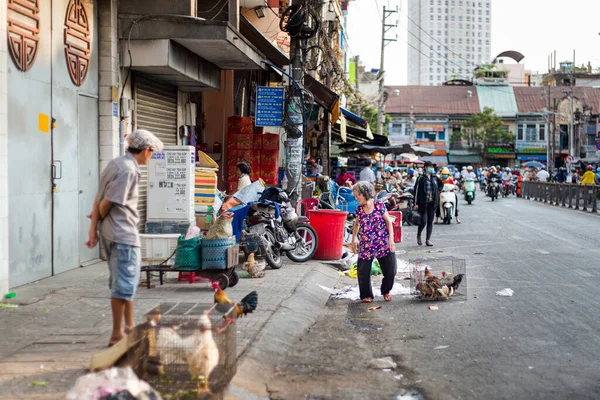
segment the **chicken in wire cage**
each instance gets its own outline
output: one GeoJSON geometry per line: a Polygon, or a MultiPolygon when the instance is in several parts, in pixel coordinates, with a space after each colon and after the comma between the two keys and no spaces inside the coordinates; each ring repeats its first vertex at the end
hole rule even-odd
{"type": "Polygon", "coordinates": [[[459,296],[465,300],[467,297],[466,265],[465,260],[452,257],[437,259],[425,259],[411,260],[411,293],[421,299],[436,300],[442,299],[447,300],[453,296],[459,296]]]}
{"type": "Polygon", "coordinates": [[[235,374],[236,370],[236,348],[235,305],[224,312],[214,305],[193,303],[163,303],[150,312],[147,318],[152,321],[151,326],[147,331],[143,345],[135,347],[130,355],[134,369],[140,378],[145,380],[167,399],[208,398],[210,395],[223,392],[235,374]]]}

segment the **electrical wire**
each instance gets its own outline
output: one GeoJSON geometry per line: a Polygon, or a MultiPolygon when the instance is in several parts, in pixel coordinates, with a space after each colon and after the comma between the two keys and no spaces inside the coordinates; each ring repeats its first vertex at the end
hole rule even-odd
{"type": "MultiPolygon", "coordinates": [[[[214,6],[207,10],[203,11],[197,11],[197,14],[204,14],[212,12],[215,9],[224,2],[225,3],[229,3],[229,0],[224,0],[220,1],[217,1],[214,6]]],[[[220,14],[220,10],[217,14],[217,15],[220,14]]]]}
{"type": "Polygon", "coordinates": [[[218,17],[224,9],[225,7],[229,5],[229,1],[227,0],[226,0],[222,7],[219,10],[210,20],[211,21],[218,17]]]}

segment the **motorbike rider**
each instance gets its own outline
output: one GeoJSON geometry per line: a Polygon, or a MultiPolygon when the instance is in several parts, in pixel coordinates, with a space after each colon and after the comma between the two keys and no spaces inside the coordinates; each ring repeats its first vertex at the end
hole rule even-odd
{"type": "Polygon", "coordinates": [[[382,179],[383,184],[387,186],[388,185],[392,188],[396,188],[397,186],[397,182],[396,178],[392,175],[393,171],[393,168],[388,166],[384,170],[383,176],[382,179]]]}
{"type": "Polygon", "coordinates": [[[500,176],[497,171],[496,167],[492,166],[489,171],[487,178],[487,182],[488,188],[491,183],[492,183],[492,179],[496,179],[497,182],[500,182],[500,176]]]}
{"type": "MultiPolygon", "coordinates": [[[[446,184],[456,185],[456,183],[450,175],[449,169],[445,167],[441,170],[439,178],[442,182],[441,189],[446,184]]],[[[460,224],[461,222],[458,216],[458,198],[457,191],[454,191],[455,199],[455,212],[456,224],[460,224]]],[[[438,224],[438,220],[441,216],[441,202],[436,211],[436,218],[434,224],[438,224]]]]}
{"type": "Polygon", "coordinates": [[[543,182],[547,182],[549,177],[549,173],[546,170],[544,166],[542,166],[540,170],[536,175],[536,179],[539,181],[543,182]]]}
{"type": "Polygon", "coordinates": [[[414,169],[408,169],[407,171],[407,175],[403,182],[405,186],[406,187],[411,190],[414,190],[414,188],[417,178],[415,177],[415,173],[414,169]]]}
{"type": "Polygon", "coordinates": [[[475,182],[477,182],[477,177],[471,165],[470,165],[466,167],[466,172],[463,178],[464,179],[463,184],[463,191],[466,191],[466,188],[464,186],[464,181],[468,180],[472,180],[475,182]]]}
{"type": "Polygon", "coordinates": [[[560,167],[558,171],[555,175],[553,179],[555,183],[565,183],[567,180],[567,173],[565,168],[564,167],[560,167]]]}

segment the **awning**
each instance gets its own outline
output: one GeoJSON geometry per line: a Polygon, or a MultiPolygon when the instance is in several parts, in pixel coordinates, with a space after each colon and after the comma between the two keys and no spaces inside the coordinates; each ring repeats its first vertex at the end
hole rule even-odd
{"type": "Polygon", "coordinates": [[[392,154],[399,155],[407,153],[412,153],[418,156],[429,156],[436,150],[433,148],[426,148],[416,144],[407,144],[392,146],[376,146],[369,144],[349,144],[345,146],[347,152],[362,153],[379,153],[385,155],[392,154]]]}
{"type": "Polygon", "coordinates": [[[240,70],[263,69],[265,56],[247,39],[226,21],[208,20],[193,17],[174,15],[164,15],[156,16],[136,22],[132,15],[126,14],[119,14],[119,38],[123,40],[141,40],[161,40],[166,39],[171,40],[183,46],[198,56],[224,70],[240,70]],[[137,25],[132,28],[133,23],[137,25]]]}
{"type": "Polygon", "coordinates": [[[251,23],[240,13],[240,33],[246,38],[260,51],[265,55],[270,62],[280,67],[285,65],[289,65],[290,61],[289,56],[278,47],[275,45],[266,37],[251,23]]]}
{"type": "Polygon", "coordinates": [[[364,128],[368,125],[368,121],[367,121],[359,116],[344,108],[340,107],[340,109],[342,113],[349,121],[354,123],[364,128]]]}
{"type": "Polygon", "coordinates": [[[451,164],[478,164],[482,162],[482,157],[478,155],[455,155],[449,154],[448,157],[448,162],[451,164]]]}
{"type": "Polygon", "coordinates": [[[424,161],[429,161],[435,165],[439,167],[440,166],[447,166],[448,164],[448,158],[445,156],[425,156],[420,159],[424,161]]]}
{"type": "MultiPolygon", "coordinates": [[[[373,145],[378,146],[385,146],[389,144],[388,139],[386,136],[375,134],[373,134],[373,139],[369,139],[367,136],[367,131],[362,128],[358,128],[347,124],[346,128],[347,140],[345,141],[349,144],[357,144],[361,143],[373,145]]],[[[342,141],[340,130],[340,124],[338,121],[332,128],[332,139],[342,141]]]]}
{"type": "Polygon", "coordinates": [[[216,91],[220,90],[221,76],[221,70],[216,66],[204,60],[182,46],[168,39],[160,40],[133,40],[128,44],[126,40],[121,41],[120,51],[121,67],[129,67],[129,58],[127,50],[131,50],[131,70],[142,72],[159,80],[170,83],[185,92],[216,91]]]}
{"type": "Polygon", "coordinates": [[[339,103],[339,96],[334,92],[308,74],[305,74],[304,79],[304,88],[311,92],[315,98],[315,102],[329,112],[333,112],[339,103]]]}

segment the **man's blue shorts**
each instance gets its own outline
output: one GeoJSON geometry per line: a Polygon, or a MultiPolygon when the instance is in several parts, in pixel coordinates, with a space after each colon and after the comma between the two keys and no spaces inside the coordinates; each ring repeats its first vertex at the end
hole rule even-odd
{"type": "Polygon", "coordinates": [[[109,268],[109,287],[111,290],[111,297],[131,301],[137,291],[141,272],[141,252],[139,247],[106,241],[104,241],[104,249],[109,268]]]}

